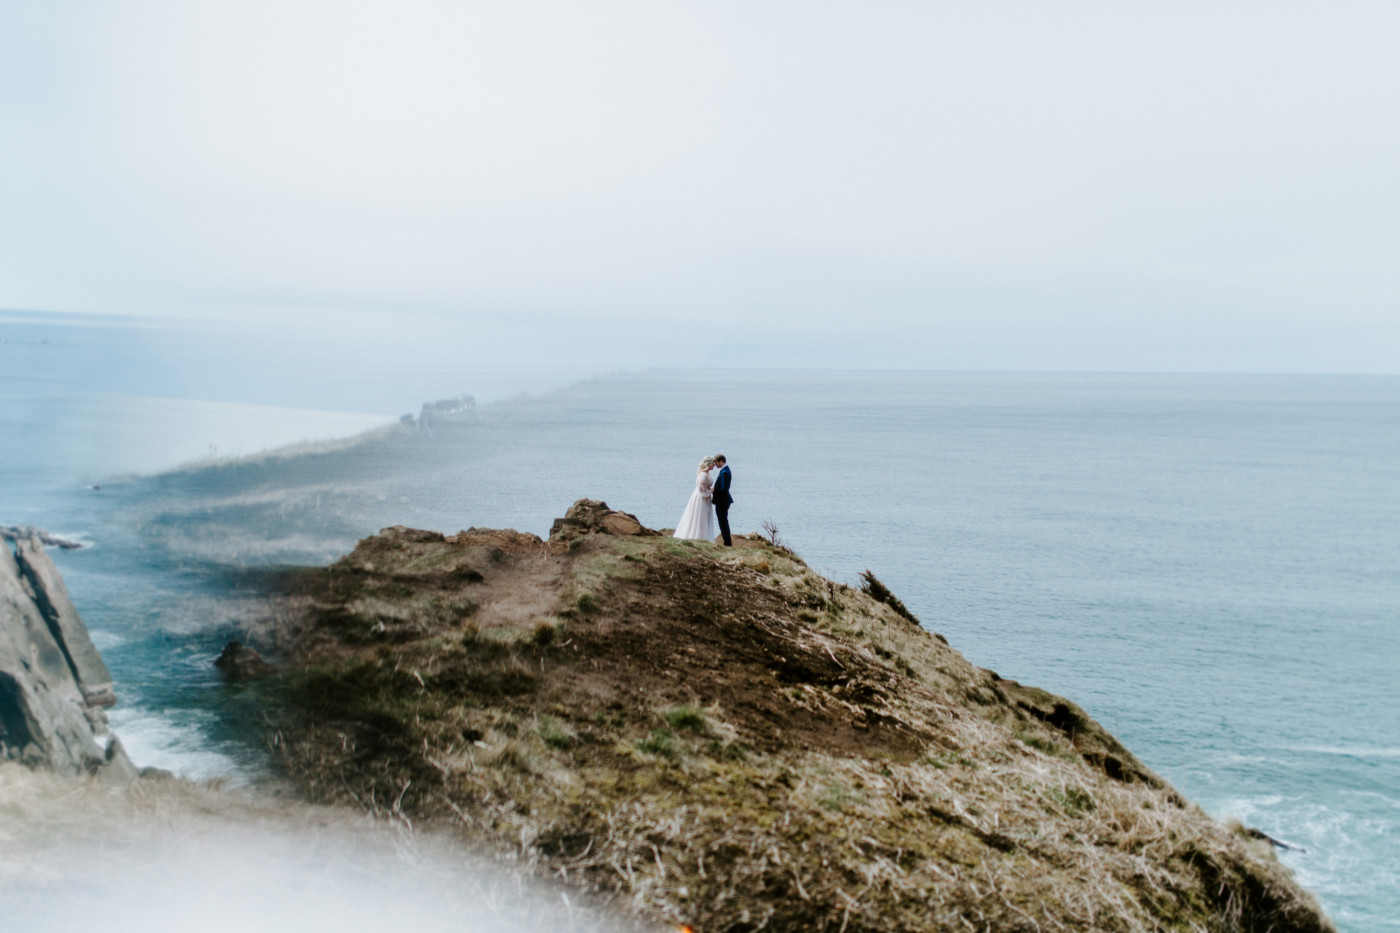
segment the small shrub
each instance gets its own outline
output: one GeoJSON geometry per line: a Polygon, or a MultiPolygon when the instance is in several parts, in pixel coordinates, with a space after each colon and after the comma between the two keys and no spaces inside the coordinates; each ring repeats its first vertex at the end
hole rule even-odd
{"type": "Polygon", "coordinates": [[[689,731],[697,733],[707,733],[709,729],[708,721],[703,710],[695,706],[681,706],[668,709],[663,712],[662,716],[670,728],[677,731],[689,731]]]}
{"type": "Polygon", "coordinates": [[[786,549],[786,543],[782,538],[778,527],[774,521],[770,518],[765,518],[760,525],[767,542],[776,548],[786,549]]]}
{"type": "Polygon", "coordinates": [[[920,620],[868,569],[859,574],[862,581],[861,590],[875,600],[889,606],[900,616],[917,625],[921,625],[920,620]]]}
{"type": "Polygon", "coordinates": [[[590,593],[586,592],[579,595],[575,601],[575,605],[578,611],[582,613],[589,614],[598,611],[600,605],[596,597],[590,593]]]}
{"type": "Polygon", "coordinates": [[[553,624],[542,621],[536,625],[531,637],[532,643],[538,647],[543,648],[548,647],[556,642],[559,633],[557,627],[553,624]]]}

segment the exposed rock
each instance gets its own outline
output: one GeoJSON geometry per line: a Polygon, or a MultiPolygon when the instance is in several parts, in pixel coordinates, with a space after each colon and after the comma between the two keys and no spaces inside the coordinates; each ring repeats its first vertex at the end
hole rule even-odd
{"type": "Polygon", "coordinates": [[[213,662],[219,668],[227,680],[238,681],[260,679],[276,674],[276,668],[262,658],[256,650],[246,646],[242,642],[234,640],[227,644],[218,659],[213,662]]]}
{"type": "Polygon", "coordinates": [[[131,761],[118,737],[109,733],[108,741],[102,765],[92,771],[96,776],[109,783],[124,784],[138,777],[144,776],[144,772],[150,769],[138,769],[131,761]]]}
{"type": "Polygon", "coordinates": [[[657,536],[659,532],[647,528],[632,514],[610,509],[605,502],[599,500],[579,499],[569,508],[564,517],[555,519],[550,531],[550,542],[566,542],[581,536],[591,534],[606,534],[620,536],[657,536]]]}
{"type": "Polygon", "coordinates": [[[63,651],[88,706],[107,707],[117,702],[110,674],[69,596],[61,576],[38,540],[32,537],[17,542],[15,556],[19,570],[38,607],[63,651]]]}
{"type": "Polygon", "coordinates": [[[0,545],[0,756],[69,773],[95,773],[114,780],[128,780],[137,774],[119,742],[108,734],[101,708],[115,702],[111,679],[68,595],[58,572],[36,538],[29,536],[17,542],[17,554],[0,545]]]}
{"type": "MultiPolygon", "coordinates": [[[[0,525],[0,539],[11,541],[18,541],[32,538],[36,539],[45,546],[54,546],[69,550],[81,549],[84,545],[76,540],[52,534],[46,531],[30,526],[0,525]]],[[[93,486],[92,489],[100,489],[100,486],[93,486]]]]}
{"type": "Polygon", "coordinates": [[[599,521],[600,527],[609,534],[624,536],[641,534],[644,529],[639,520],[629,514],[618,512],[612,512],[603,516],[599,521]]]}
{"type": "Polygon", "coordinates": [[[445,535],[441,532],[426,530],[415,529],[400,525],[381,529],[379,533],[380,537],[390,540],[418,543],[433,543],[445,541],[445,535]]]}

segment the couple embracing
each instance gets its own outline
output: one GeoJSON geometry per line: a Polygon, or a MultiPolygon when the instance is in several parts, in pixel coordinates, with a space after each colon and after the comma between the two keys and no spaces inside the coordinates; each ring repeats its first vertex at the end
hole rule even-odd
{"type": "Polygon", "coordinates": [[[732,481],[731,471],[723,454],[704,458],[699,465],[695,481],[695,488],[674,533],[674,537],[710,541],[714,536],[714,524],[717,519],[724,546],[733,546],[727,513],[733,501],[729,491],[732,481]],[[719,473],[712,482],[710,472],[717,468],[719,473]]]}

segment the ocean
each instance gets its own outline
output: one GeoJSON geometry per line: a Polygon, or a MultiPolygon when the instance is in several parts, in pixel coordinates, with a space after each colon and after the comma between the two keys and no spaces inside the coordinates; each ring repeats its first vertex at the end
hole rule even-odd
{"type": "Polygon", "coordinates": [[[249,698],[219,682],[210,663],[221,642],[254,624],[258,608],[245,571],[285,562],[327,562],[379,527],[400,523],[450,532],[470,526],[509,526],[543,535],[575,498],[601,498],[656,528],[675,525],[702,455],[725,453],[734,471],[735,530],[757,529],[765,519],[816,569],[847,582],[868,568],[974,663],[1076,700],[1148,764],[1211,814],[1234,817],[1296,847],[1280,853],[1344,931],[1400,929],[1400,588],[1400,377],[862,372],[654,371],[592,375],[439,373],[431,386],[404,367],[377,374],[378,396],[362,392],[340,409],[325,380],[265,366],[246,390],[232,374],[247,362],[222,343],[144,323],[0,315],[0,523],[33,523],[92,545],[55,556],[118,681],[114,726],[137,760],[197,776],[255,783],[264,770],[262,748],[249,698]],[[494,401],[456,418],[399,423],[437,388],[494,401]],[[259,454],[277,444],[346,437],[364,429],[362,438],[259,454]]]}

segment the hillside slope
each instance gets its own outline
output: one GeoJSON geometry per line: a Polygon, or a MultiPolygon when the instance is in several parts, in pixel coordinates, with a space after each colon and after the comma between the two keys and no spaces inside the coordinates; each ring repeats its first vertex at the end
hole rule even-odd
{"type": "Polygon", "coordinates": [[[1186,802],[1073,703],[975,667],[944,642],[869,593],[821,578],[789,551],[749,538],[733,549],[662,537],[600,503],[580,499],[546,541],[519,532],[473,529],[451,536],[388,528],[330,567],[286,574],[289,611],[274,634],[289,658],[274,741],[293,779],[316,801],[350,801],[409,820],[448,820],[490,849],[647,918],[710,931],[1153,930],[1329,931],[1334,928],[1262,841],[1214,821],[1186,802]]]}

